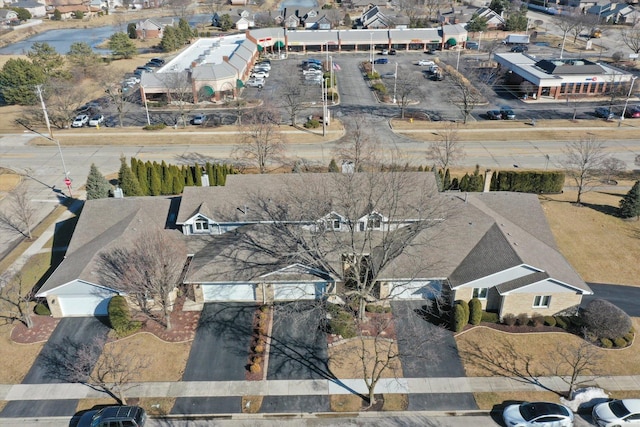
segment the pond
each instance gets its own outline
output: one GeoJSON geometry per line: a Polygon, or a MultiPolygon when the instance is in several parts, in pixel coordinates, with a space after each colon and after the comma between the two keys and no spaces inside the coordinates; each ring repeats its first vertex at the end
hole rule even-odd
{"type": "MultiPolygon", "coordinates": [[[[318,7],[318,2],[315,0],[285,0],[280,3],[279,10],[286,8],[290,10],[300,9],[310,9],[318,7]]],[[[300,11],[301,13],[304,11],[300,11]]]]}

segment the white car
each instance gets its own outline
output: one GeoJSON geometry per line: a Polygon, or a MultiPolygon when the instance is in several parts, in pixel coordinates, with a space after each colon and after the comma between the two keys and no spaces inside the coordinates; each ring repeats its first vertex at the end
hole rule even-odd
{"type": "Polygon", "coordinates": [[[321,75],[323,74],[322,70],[316,69],[307,69],[309,70],[304,70],[302,71],[303,75],[307,76],[308,75],[321,75]]]}
{"type": "Polygon", "coordinates": [[[435,65],[435,62],[430,60],[420,60],[417,64],[417,65],[422,66],[431,66],[435,65]]]}
{"type": "Polygon", "coordinates": [[[525,402],[520,404],[508,405],[503,412],[503,418],[506,426],[511,427],[573,427],[574,416],[571,410],[566,406],[559,404],[547,402],[525,402]]]}
{"type": "Polygon", "coordinates": [[[261,88],[264,86],[265,82],[265,80],[261,78],[251,78],[246,82],[246,86],[253,87],[261,88]]]}
{"type": "Polygon", "coordinates": [[[621,400],[614,400],[596,405],[592,411],[592,419],[595,424],[600,427],[629,426],[640,426],[640,399],[625,399],[621,400]]]}
{"type": "Polygon", "coordinates": [[[269,71],[271,70],[271,66],[269,63],[263,62],[258,62],[260,63],[256,63],[254,68],[259,69],[263,69],[267,71],[269,71]]]}
{"type": "Polygon", "coordinates": [[[104,121],[104,116],[100,114],[99,114],[92,116],[88,123],[90,127],[91,126],[94,127],[99,125],[103,123],[104,121]]]}
{"type": "Polygon", "coordinates": [[[71,127],[75,128],[79,128],[84,126],[88,124],[89,120],[88,116],[84,114],[80,115],[78,115],[74,120],[71,125],[71,127]]]}
{"type": "Polygon", "coordinates": [[[269,72],[267,71],[258,71],[254,70],[250,77],[253,78],[255,78],[264,79],[269,77],[269,72]]]}

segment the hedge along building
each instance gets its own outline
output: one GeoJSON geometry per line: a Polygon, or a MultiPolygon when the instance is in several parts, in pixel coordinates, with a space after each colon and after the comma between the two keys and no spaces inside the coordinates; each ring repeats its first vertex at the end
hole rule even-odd
{"type": "Polygon", "coordinates": [[[623,97],[627,95],[633,78],[632,74],[608,65],[594,62],[584,59],[540,59],[521,53],[495,53],[494,58],[500,67],[507,70],[507,83],[515,90],[537,99],[544,97],[556,99],[571,99],[577,97],[599,97],[606,96],[612,99],[616,96],[623,97]]]}

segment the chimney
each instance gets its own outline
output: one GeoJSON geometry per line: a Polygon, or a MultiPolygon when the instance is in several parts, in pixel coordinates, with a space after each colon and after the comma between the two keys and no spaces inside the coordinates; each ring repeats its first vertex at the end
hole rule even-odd
{"type": "Polygon", "coordinates": [[[484,183],[483,192],[490,192],[491,181],[492,175],[493,173],[491,169],[487,169],[485,172],[484,183]]]}

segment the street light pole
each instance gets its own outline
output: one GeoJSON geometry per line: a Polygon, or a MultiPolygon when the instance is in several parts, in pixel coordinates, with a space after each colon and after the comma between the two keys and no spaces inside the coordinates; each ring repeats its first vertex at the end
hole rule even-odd
{"type": "Polygon", "coordinates": [[[327,108],[326,101],[327,103],[326,89],[327,83],[326,79],[323,79],[322,84],[322,94],[323,110],[322,117],[323,133],[323,137],[326,136],[326,116],[327,108]]]}
{"type": "Polygon", "coordinates": [[[372,73],[375,73],[374,59],[373,50],[373,32],[370,32],[370,60],[372,67],[372,73]]]}
{"type": "Polygon", "coordinates": [[[479,34],[478,48],[478,52],[481,52],[481,44],[483,33],[483,31],[480,31],[479,34]]]}
{"type": "Polygon", "coordinates": [[[395,65],[394,84],[393,105],[394,103],[395,105],[397,101],[396,97],[397,79],[398,68],[398,64],[396,61],[395,65]]]}
{"type": "Polygon", "coordinates": [[[461,50],[462,50],[459,45],[456,44],[456,45],[458,52],[456,64],[456,71],[458,71],[460,58],[461,50]]]}
{"type": "Polygon", "coordinates": [[[627,95],[623,110],[620,117],[620,120],[623,121],[627,108],[629,100],[630,97],[632,92],[635,81],[637,78],[637,76],[632,76],[632,78],[630,88],[627,95]]]}

